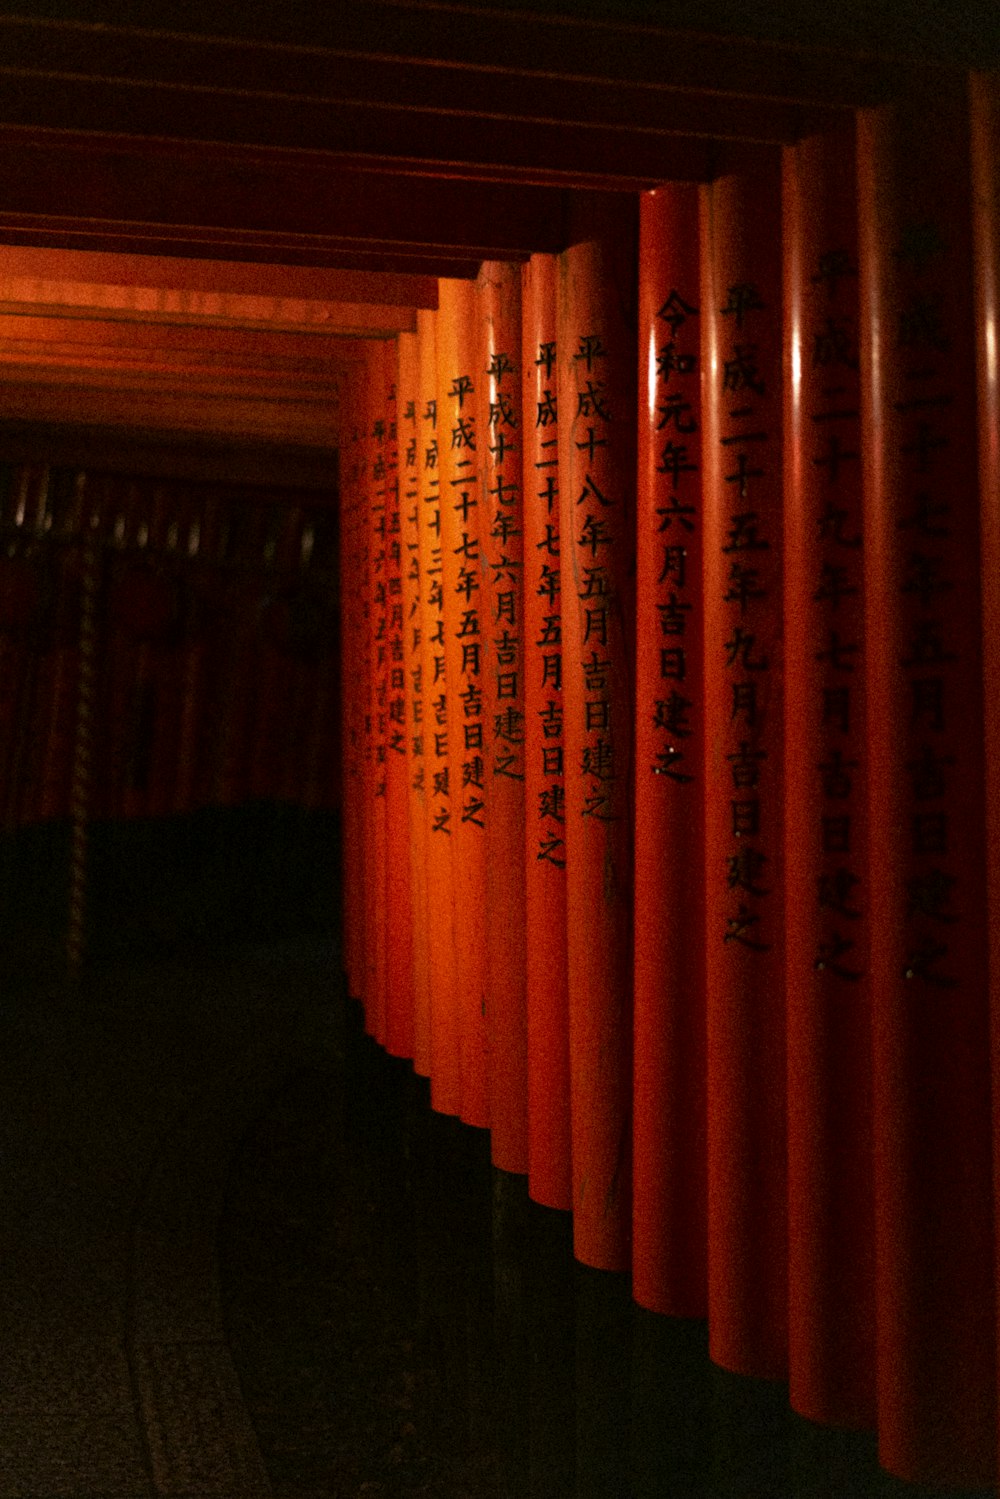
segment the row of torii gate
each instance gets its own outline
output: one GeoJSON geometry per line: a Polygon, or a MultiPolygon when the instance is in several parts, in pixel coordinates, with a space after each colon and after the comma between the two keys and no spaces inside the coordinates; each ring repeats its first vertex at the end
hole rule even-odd
{"type": "Polygon", "coordinates": [[[996,1477],[996,1271],[990,986],[1000,983],[1000,806],[997,801],[1000,433],[996,335],[1000,110],[994,82],[934,103],[933,127],[909,105],[859,112],[856,127],[786,148],[781,171],[738,172],[701,187],[681,183],[579,214],[563,254],[484,264],[476,281],[440,281],[438,308],[355,364],[340,407],[346,966],[372,1035],[430,1079],[433,1107],[491,1131],[494,1164],[526,1175],[535,1200],[573,1212],[576,1255],[589,1266],[631,1272],[636,1300],[668,1316],[708,1317],[712,1358],[744,1375],[789,1379],[793,1408],[821,1424],[877,1428],[883,1466],[910,1480],[983,1486],[996,1477]]]}

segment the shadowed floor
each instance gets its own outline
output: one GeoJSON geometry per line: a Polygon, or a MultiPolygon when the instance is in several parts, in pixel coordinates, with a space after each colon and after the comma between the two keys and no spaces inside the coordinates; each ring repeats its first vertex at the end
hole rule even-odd
{"type": "Polygon", "coordinates": [[[784,1385],[738,1379],[709,1365],[704,1325],[655,1317],[631,1305],[628,1280],[574,1264],[569,1217],[529,1203],[525,1180],[491,1168],[487,1135],[429,1111],[427,1083],[364,1036],[358,1007],[344,995],[333,929],[335,857],[329,853],[309,888],[281,874],[303,856],[300,826],[282,858],[264,856],[260,815],[240,826],[214,827],[194,860],[179,830],[162,846],[151,829],[109,832],[102,850],[105,894],[95,893],[94,957],[77,987],[64,982],[51,922],[36,902],[21,947],[6,949],[0,1017],[0,1499],[255,1499],[353,1499],[361,1495],[408,1499],[895,1499],[930,1494],[879,1474],[872,1436],[824,1431],[790,1415],[784,1385]]]}

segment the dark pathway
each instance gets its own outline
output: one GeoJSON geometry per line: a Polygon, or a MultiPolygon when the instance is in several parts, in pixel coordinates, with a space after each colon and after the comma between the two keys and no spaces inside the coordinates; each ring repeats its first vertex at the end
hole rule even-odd
{"type": "Polygon", "coordinates": [[[331,921],[333,857],[304,882],[301,827],[291,848],[298,884],[260,854],[260,826],[220,841],[215,828],[193,866],[182,836],[166,848],[155,880],[141,829],[113,835],[95,959],[76,988],[62,981],[50,913],[26,902],[22,940],[4,948],[0,1003],[0,1499],[353,1499],[357,1496],[450,1499],[913,1499],[927,1494],[879,1474],[871,1436],[822,1431],[790,1415],[785,1386],[738,1379],[709,1365],[703,1326],[654,1317],[631,1305],[627,1280],[574,1264],[568,1217],[529,1203],[524,1182],[490,1167],[487,1136],[428,1110],[427,1085],[363,1036],[358,1007],[344,997],[331,921]]]}

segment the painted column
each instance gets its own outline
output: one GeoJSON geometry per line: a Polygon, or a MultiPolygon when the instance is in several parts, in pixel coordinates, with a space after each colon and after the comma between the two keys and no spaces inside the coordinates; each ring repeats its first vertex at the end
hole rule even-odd
{"type": "Polygon", "coordinates": [[[559,463],[565,760],[569,1018],[572,1119],[574,1246],[578,1259],[598,1269],[628,1269],[631,1259],[632,800],[634,699],[635,331],[636,224],[632,203],[595,208],[560,258],[558,297],[559,463]]]}
{"type": "Polygon", "coordinates": [[[437,408],[438,412],[441,538],[443,571],[445,653],[448,699],[447,719],[456,985],[460,1019],[461,1117],[467,1124],[489,1126],[489,1047],[486,1011],[486,723],[484,711],[485,608],[482,539],[484,509],[483,468],[486,440],[478,419],[478,387],[485,378],[479,371],[475,285],[472,281],[444,280],[439,282],[437,408]]]}
{"type": "Polygon", "coordinates": [[[366,593],[368,605],[368,696],[366,708],[365,814],[365,919],[366,949],[365,1013],[367,1030],[379,1044],[384,1044],[386,1023],[386,750],[388,666],[387,631],[387,406],[386,371],[381,349],[376,347],[369,355],[371,370],[366,422],[366,459],[365,498],[368,553],[368,583],[366,593]]]}
{"type": "Polygon", "coordinates": [[[704,490],[706,758],[706,939],[708,1002],[708,1266],[711,1357],[733,1372],[781,1378],[787,1362],[785,1043],[782,852],[782,667],[781,496],[782,345],[780,175],[776,163],[755,173],[722,178],[703,190],[704,490]]]}
{"type": "Polygon", "coordinates": [[[873,1019],[879,1450],[884,1467],[910,1481],[977,1486],[991,1482],[995,1473],[996,1411],[995,1318],[983,1314],[993,1304],[994,1281],[986,900],[985,791],[980,564],[968,104],[965,88],[934,80],[933,128],[928,128],[926,96],[859,114],[858,143],[862,358],[868,732],[873,1019]]]}
{"type": "Polygon", "coordinates": [[[856,194],[853,125],[842,131],[802,142],[785,151],[783,194],[786,315],[785,668],[786,979],[788,1012],[789,1278],[791,1402],[800,1413],[823,1424],[858,1427],[875,1425],[874,1336],[875,1318],[871,1050],[865,777],[864,622],[856,194]]]}
{"type": "Polygon", "coordinates": [[[418,311],[419,371],[418,461],[420,466],[420,547],[423,678],[426,703],[425,731],[427,840],[428,969],[430,998],[431,1097],[434,1110],[453,1115],[459,1114],[461,1089],[461,1044],[453,910],[453,801],[450,776],[448,716],[449,683],[446,658],[446,628],[441,509],[441,448],[444,423],[438,420],[438,312],[418,311]]]}
{"type": "Polygon", "coordinates": [[[524,820],[525,816],[524,646],[523,619],[523,426],[521,394],[521,268],[517,263],[483,262],[477,282],[479,417],[484,503],[481,539],[483,557],[482,614],[484,641],[484,723],[488,801],[486,857],[486,1006],[489,1025],[491,1149],[493,1164],[509,1172],[528,1171],[524,820]]]}
{"type": "Polygon", "coordinates": [[[398,446],[403,633],[404,711],[408,784],[409,862],[412,917],[413,1007],[413,1056],[416,1073],[427,1078],[431,1073],[430,998],[428,962],[427,827],[427,746],[429,693],[425,689],[422,593],[423,583],[420,562],[421,479],[420,423],[420,340],[417,332],[399,335],[398,446]]]}
{"type": "Polygon", "coordinates": [[[643,194],[640,204],[639,356],[636,653],[634,1197],[633,1204],[633,1295],[640,1305],[671,1316],[706,1315],[706,1203],[704,785],[704,741],[700,313],[698,187],[685,183],[643,194]]]}
{"type": "Polygon", "coordinates": [[[362,811],[364,788],[364,700],[367,690],[363,580],[366,572],[363,543],[364,366],[358,366],[349,373],[340,415],[339,435],[341,506],[340,526],[341,664],[342,810],[345,964],[350,995],[360,1000],[363,990],[364,962],[364,827],[362,811]]]}
{"type": "Polygon", "coordinates": [[[528,1038],[529,1193],[540,1204],[567,1211],[572,1205],[568,999],[567,995],[566,866],[562,626],[561,615],[557,321],[557,257],[535,254],[522,271],[524,619],[526,985],[528,1038]]]}
{"type": "Polygon", "coordinates": [[[399,467],[398,413],[398,347],[395,340],[386,340],[382,347],[386,400],[385,498],[386,508],[386,664],[385,668],[386,696],[386,1048],[393,1056],[412,1057],[414,1030],[414,970],[410,865],[410,781],[407,753],[407,692],[404,632],[403,557],[399,467]]]}

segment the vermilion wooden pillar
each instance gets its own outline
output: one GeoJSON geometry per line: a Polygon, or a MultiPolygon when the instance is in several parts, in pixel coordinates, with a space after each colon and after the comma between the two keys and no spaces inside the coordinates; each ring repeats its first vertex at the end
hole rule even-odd
{"type": "MultiPolygon", "coordinates": [[[[978,385],[982,602],[985,698],[985,763],[995,771],[987,774],[986,791],[989,960],[992,1042],[992,1074],[995,1099],[1000,1078],[1000,778],[994,768],[1000,764],[1000,705],[995,688],[1000,679],[1000,527],[1000,75],[972,75],[970,85],[977,380],[978,385]]],[[[994,1161],[994,1239],[1000,1252],[1000,1237],[996,1232],[998,1191],[1000,1187],[1000,1111],[993,1102],[994,1161]]],[[[994,1285],[1000,1284],[1000,1259],[995,1260],[994,1285]]]]}
{"type": "Polygon", "coordinates": [[[673,1316],[704,1316],[706,1309],[706,1207],[704,777],[700,313],[698,188],[676,184],[643,195],[640,205],[639,352],[636,647],[635,921],[633,1296],[643,1306],[673,1316]]]}
{"type": "Polygon", "coordinates": [[[483,491],[482,558],[483,692],[486,778],[488,783],[488,833],[486,847],[486,1004],[489,1027],[491,1152],[494,1165],[511,1172],[528,1171],[526,961],[525,947],[524,772],[525,761],[523,607],[523,429],[521,391],[521,269],[517,263],[483,262],[476,285],[476,307],[479,336],[477,370],[483,491]]]}
{"type": "Polygon", "coordinates": [[[566,871],[562,627],[561,620],[556,298],[558,261],[553,255],[534,255],[522,271],[524,618],[526,988],[528,1037],[529,1194],[536,1202],[566,1211],[572,1204],[566,930],[566,871]]]}
{"type": "Polygon", "coordinates": [[[420,551],[426,775],[428,943],[432,1106],[441,1113],[459,1114],[461,1086],[461,1050],[453,903],[453,800],[450,781],[448,714],[449,681],[447,676],[441,504],[441,443],[444,425],[438,418],[438,313],[422,310],[418,314],[419,359],[418,461],[420,468],[420,551]]]}
{"type": "Polygon", "coordinates": [[[386,1048],[393,1056],[412,1057],[414,1028],[414,964],[410,867],[410,799],[407,751],[407,693],[404,631],[403,560],[398,443],[398,348],[395,339],[383,342],[383,362],[386,396],[385,502],[386,506],[386,702],[386,1048]]]}
{"type": "MultiPolygon", "coordinates": [[[[704,467],[706,761],[706,939],[708,1002],[708,1249],[710,1348],[713,1360],[734,1372],[780,1378],[787,1361],[784,956],[782,910],[782,660],[781,507],[782,323],[780,241],[780,176],[777,163],[756,173],[722,178],[703,191],[704,467]]],[[[679,663],[663,687],[685,691],[679,663]]]]}
{"type": "Polygon", "coordinates": [[[413,1056],[416,1073],[429,1078],[431,1071],[427,874],[427,771],[428,695],[425,690],[422,596],[423,579],[420,566],[420,525],[422,473],[420,375],[420,341],[418,333],[399,334],[399,384],[397,404],[403,635],[404,709],[408,784],[409,854],[413,972],[413,1056]]]}
{"type": "Polygon", "coordinates": [[[968,105],[965,88],[935,78],[931,130],[925,96],[859,115],[858,143],[865,519],[865,563],[870,814],[879,1447],[882,1464],[900,1477],[924,1482],[986,1485],[995,1474],[996,1388],[987,959],[983,680],[972,265],[968,105]]]}
{"type": "Polygon", "coordinates": [[[856,192],[853,122],[842,131],[802,142],[785,151],[783,190],[786,330],[785,439],[785,700],[786,944],[789,1069],[789,1278],[791,1402],[797,1411],[821,1423],[851,1426],[875,1425],[875,1305],[868,901],[866,822],[863,563],[856,192]],[[850,827],[849,849],[840,832],[850,827]]]}
{"type": "Polygon", "coordinates": [[[364,860],[363,821],[364,713],[363,696],[367,691],[364,602],[361,587],[366,571],[362,544],[363,442],[364,400],[363,365],[352,370],[343,395],[339,423],[339,461],[341,496],[340,539],[341,648],[342,839],[343,899],[345,949],[344,958],[350,994],[357,999],[362,995],[364,960],[364,860]]]}
{"type": "Polygon", "coordinates": [[[636,230],[634,205],[625,203],[594,210],[560,259],[558,296],[559,436],[568,939],[568,975],[572,1119],[574,1242],[576,1257],[597,1269],[627,1269],[630,1263],[631,1195],[631,1060],[633,683],[635,418],[635,324],[636,230]]]}
{"type": "Polygon", "coordinates": [[[386,1021],[386,837],[385,798],[388,671],[387,623],[387,374],[381,348],[376,347],[369,355],[371,374],[366,420],[366,466],[365,505],[368,552],[368,691],[366,724],[365,867],[365,902],[366,966],[365,1007],[367,1029],[377,1042],[384,1045],[386,1021]]]}
{"type": "Polygon", "coordinates": [[[484,661],[487,616],[483,585],[482,535],[484,506],[483,467],[486,439],[478,421],[478,387],[485,378],[479,367],[475,287],[471,281],[441,280],[437,330],[438,385],[437,398],[447,706],[456,989],[459,1003],[461,1054],[461,1117],[467,1124],[489,1125],[489,1073],[486,1007],[486,723],[484,711],[484,661]]]}

